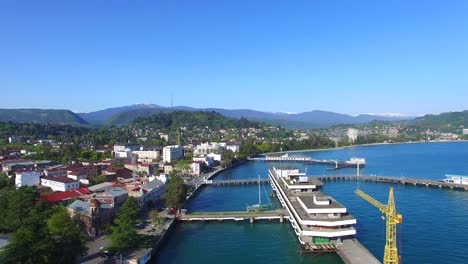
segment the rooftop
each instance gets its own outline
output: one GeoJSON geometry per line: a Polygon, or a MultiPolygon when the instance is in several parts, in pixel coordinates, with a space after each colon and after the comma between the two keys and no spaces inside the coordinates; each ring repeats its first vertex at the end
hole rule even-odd
{"type": "Polygon", "coordinates": [[[75,189],[63,192],[56,192],[52,194],[46,195],[39,198],[41,200],[53,203],[62,201],[77,197],[84,195],[90,194],[91,192],[86,188],[77,188],[79,189],[75,189]]]}
{"type": "Polygon", "coordinates": [[[75,180],[67,177],[68,176],[61,176],[59,177],[43,177],[42,179],[48,180],[51,181],[59,182],[64,183],[72,183],[79,182],[75,180]]]}
{"type": "MultiPolygon", "coordinates": [[[[90,214],[90,205],[89,201],[76,200],[71,204],[67,207],[72,209],[74,209],[73,210],[88,214],[90,214]]],[[[105,203],[100,203],[100,208],[107,209],[109,209],[113,207],[109,204],[105,203]]]]}
{"type": "Polygon", "coordinates": [[[318,193],[314,193],[314,195],[299,195],[298,199],[299,199],[303,202],[306,207],[310,209],[337,208],[345,208],[344,206],[331,197],[327,196],[320,192],[316,192],[318,193]],[[321,202],[325,202],[322,204],[318,204],[314,202],[314,197],[315,196],[317,201],[321,202]]]}

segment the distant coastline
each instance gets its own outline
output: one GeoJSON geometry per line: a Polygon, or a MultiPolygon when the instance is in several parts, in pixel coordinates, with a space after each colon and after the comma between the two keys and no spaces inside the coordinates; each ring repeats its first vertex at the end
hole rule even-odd
{"type": "Polygon", "coordinates": [[[436,143],[449,143],[464,142],[468,142],[468,140],[456,140],[438,141],[433,140],[429,141],[411,141],[407,142],[377,143],[372,143],[356,145],[345,146],[341,147],[331,148],[309,149],[299,150],[292,150],[288,151],[274,152],[262,153],[262,155],[275,154],[290,153],[311,152],[317,152],[322,151],[337,150],[356,147],[371,146],[390,145],[411,144],[415,144],[436,143]]]}

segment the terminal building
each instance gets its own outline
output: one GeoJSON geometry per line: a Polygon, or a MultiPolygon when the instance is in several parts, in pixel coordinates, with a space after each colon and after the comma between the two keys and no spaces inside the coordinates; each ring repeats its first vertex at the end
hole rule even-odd
{"type": "Polygon", "coordinates": [[[356,230],[353,226],[356,224],[356,220],[352,215],[348,214],[347,209],[333,198],[322,193],[319,189],[323,185],[321,181],[308,176],[304,173],[300,173],[298,169],[292,168],[276,168],[274,167],[269,170],[270,183],[282,206],[289,212],[291,224],[302,245],[312,247],[316,244],[335,244],[340,243],[345,239],[354,237],[356,230]]]}

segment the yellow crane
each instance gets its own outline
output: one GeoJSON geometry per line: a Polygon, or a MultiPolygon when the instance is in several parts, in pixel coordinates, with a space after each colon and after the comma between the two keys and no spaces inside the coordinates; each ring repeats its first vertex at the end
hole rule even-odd
{"type": "Polygon", "coordinates": [[[390,191],[387,205],[381,203],[359,189],[355,191],[355,193],[371,204],[378,208],[385,216],[386,222],[386,242],[384,254],[384,264],[399,264],[399,258],[397,246],[396,233],[396,225],[402,223],[402,214],[397,213],[395,204],[393,191],[393,187],[390,187],[390,191]]]}

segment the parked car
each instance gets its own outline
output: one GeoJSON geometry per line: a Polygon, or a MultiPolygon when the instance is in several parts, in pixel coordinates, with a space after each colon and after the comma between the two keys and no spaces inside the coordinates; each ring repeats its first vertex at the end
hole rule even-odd
{"type": "Polygon", "coordinates": [[[168,215],[176,215],[177,214],[177,210],[175,209],[171,209],[168,211],[168,215]]]}

